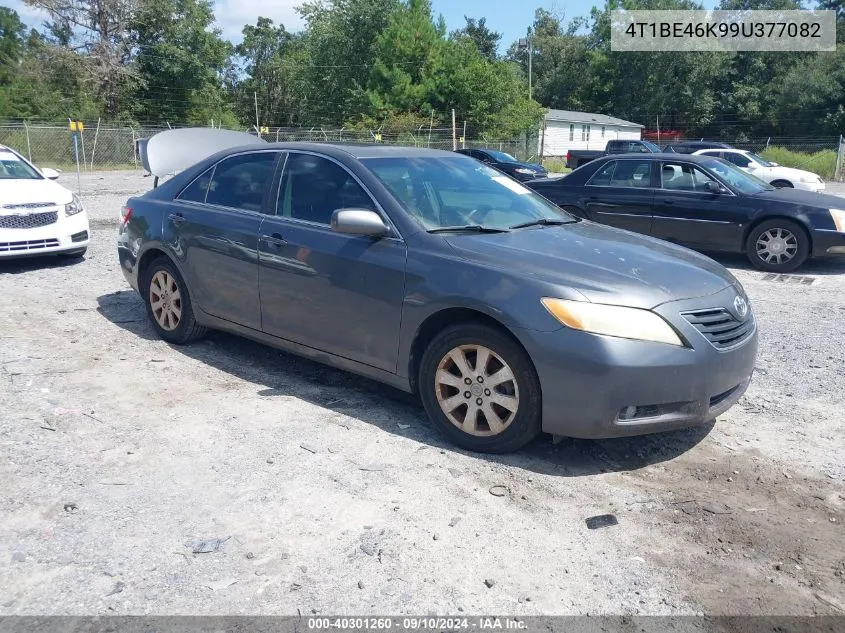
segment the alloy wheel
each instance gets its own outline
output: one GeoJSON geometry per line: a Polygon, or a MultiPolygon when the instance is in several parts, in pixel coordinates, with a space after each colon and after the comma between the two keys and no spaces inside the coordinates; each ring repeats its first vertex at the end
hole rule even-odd
{"type": "Polygon", "coordinates": [[[180,290],[174,277],[165,270],[158,270],[152,278],[150,284],[150,303],[155,320],[161,328],[167,331],[174,331],[179,325],[182,318],[182,303],[180,290]]]}
{"type": "Polygon", "coordinates": [[[758,238],[756,244],[756,252],[758,257],[763,261],[767,263],[780,265],[792,260],[798,251],[798,239],[792,232],[787,229],[781,228],[772,228],[762,233],[758,238]]]}
{"type": "Polygon", "coordinates": [[[490,437],[504,432],[513,421],[519,409],[520,399],[518,384],[511,368],[496,352],[482,345],[462,345],[452,349],[443,357],[438,365],[435,377],[435,387],[437,400],[443,412],[451,423],[466,433],[478,437],[490,437]]]}

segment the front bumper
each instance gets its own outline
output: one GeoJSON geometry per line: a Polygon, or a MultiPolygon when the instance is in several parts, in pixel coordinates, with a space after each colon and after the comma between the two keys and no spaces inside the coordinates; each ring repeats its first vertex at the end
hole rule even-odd
{"type": "Polygon", "coordinates": [[[811,182],[807,183],[798,181],[793,183],[795,188],[797,189],[819,193],[824,192],[826,187],[824,182],[811,182]]]}
{"type": "Polygon", "coordinates": [[[543,431],[553,434],[581,438],[605,438],[637,435],[699,425],[711,421],[731,407],[746,392],[753,371],[758,345],[756,322],[747,338],[729,349],[717,349],[697,330],[680,316],[680,312],[730,306],[736,295],[730,288],[708,298],[673,302],[654,309],[670,322],[690,344],[689,348],[589,334],[567,328],[547,333],[522,331],[519,334],[536,367],[541,383],[543,403],[543,431]]]}
{"type": "Polygon", "coordinates": [[[52,224],[35,228],[21,229],[10,229],[0,228],[0,258],[7,258],[28,257],[78,251],[87,247],[90,240],[90,229],[87,213],[83,211],[77,214],[67,217],[61,211],[57,221],[52,224]]]}
{"type": "Polygon", "coordinates": [[[845,256],[845,232],[825,229],[816,229],[813,231],[812,242],[813,246],[811,254],[815,257],[845,256]]]}

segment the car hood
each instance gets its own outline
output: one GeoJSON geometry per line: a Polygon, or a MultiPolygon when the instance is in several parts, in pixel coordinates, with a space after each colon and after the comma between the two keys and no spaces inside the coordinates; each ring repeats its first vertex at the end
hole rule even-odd
{"type": "Polygon", "coordinates": [[[48,179],[0,179],[0,212],[4,211],[6,207],[24,204],[40,203],[62,205],[71,202],[73,194],[70,190],[48,179]]]}
{"type": "Polygon", "coordinates": [[[446,240],[464,259],[496,266],[549,283],[564,286],[577,291],[593,302],[644,308],[652,308],[665,302],[711,295],[738,283],[731,273],[712,259],[680,246],[652,238],[586,221],[561,226],[528,228],[500,234],[463,234],[446,236],[446,240]]]}
{"type": "Polygon", "coordinates": [[[798,189],[788,188],[781,188],[754,194],[758,198],[810,207],[825,209],[836,208],[841,209],[845,209],[845,201],[842,197],[798,189]]]}

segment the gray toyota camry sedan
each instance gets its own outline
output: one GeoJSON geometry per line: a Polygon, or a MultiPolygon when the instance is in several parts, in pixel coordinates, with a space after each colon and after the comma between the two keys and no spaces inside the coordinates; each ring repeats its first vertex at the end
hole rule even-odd
{"type": "Polygon", "coordinates": [[[186,344],[212,329],[228,331],[419,394],[432,423],[454,443],[472,451],[501,452],[519,449],[542,431],[562,436],[602,438],[648,433],[707,423],[732,406],[748,387],[757,351],[757,324],[743,288],[727,270],[709,258],[676,245],[573,217],[511,178],[467,156],[442,151],[377,145],[265,144],[226,148],[184,169],[144,195],[129,199],[123,211],[118,241],[119,260],[126,279],[140,293],[157,334],[169,343],[186,344]]]}

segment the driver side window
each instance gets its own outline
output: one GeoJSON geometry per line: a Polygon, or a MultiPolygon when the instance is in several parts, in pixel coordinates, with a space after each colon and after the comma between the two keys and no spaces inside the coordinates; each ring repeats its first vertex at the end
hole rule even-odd
{"type": "Polygon", "coordinates": [[[727,160],[741,168],[747,167],[751,164],[751,160],[745,156],[741,154],[730,152],[726,152],[724,155],[727,160]]]}
{"type": "Polygon", "coordinates": [[[333,161],[319,156],[292,152],[286,161],[277,201],[277,215],[321,224],[330,225],[333,212],[338,209],[349,208],[376,210],[373,201],[348,171],[333,161]]]}
{"type": "Polygon", "coordinates": [[[704,172],[691,164],[666,162],[662,165],[661,176],[663,189],[682,191],[706,191],[706,183],[714,180],[704,172]]]}

